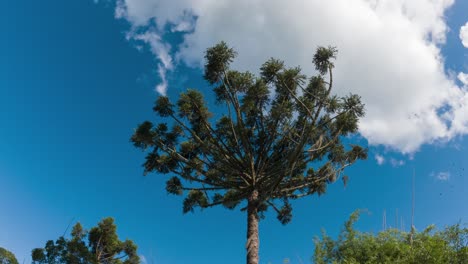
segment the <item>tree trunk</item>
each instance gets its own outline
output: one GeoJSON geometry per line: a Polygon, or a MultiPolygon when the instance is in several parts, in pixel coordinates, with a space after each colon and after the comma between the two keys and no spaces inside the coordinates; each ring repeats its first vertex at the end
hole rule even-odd
{"type": "Polygon", "coordinates": [[[247,241],[246,245],[247,255],[247,264],[259,264],[259,243],[258,220],[258,191],[254,190],[248,200],[247,217],[248,215],[247,224],[247,241]]]}

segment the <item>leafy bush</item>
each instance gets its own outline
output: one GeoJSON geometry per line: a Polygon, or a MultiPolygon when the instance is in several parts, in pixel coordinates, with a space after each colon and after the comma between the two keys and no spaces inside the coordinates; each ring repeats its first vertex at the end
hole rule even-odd
{"type": "Polygon", "coordinates": [[[421,264],[438,264],[443,263],[460,264],[464,264],[468,263],[468,228],[463,227],[459,224],[447,227],[441,231],[436,231],[434,225],[429,226],[423,232],[417,232],[414,228],[411,232],[406,232],[395,229],[389,229],[376,234],[360,232],[354,229],[354,223],[359,219],[359,212],[354,212],[344,226],[344,228],[336,240],[334,240],[323,231],[322,238],[316,237],[314,241],[315,245],[315,250],[313,261],[317,264],[335,263],[358,264],[384,264],[388,263],[421,264]]]}

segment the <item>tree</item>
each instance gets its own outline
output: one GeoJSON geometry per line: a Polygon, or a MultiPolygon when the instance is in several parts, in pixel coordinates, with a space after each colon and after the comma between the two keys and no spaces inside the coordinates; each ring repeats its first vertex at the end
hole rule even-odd
{"type": "Polygon", "coordinates": [[[421,232],[412,231],[406,232],[395,229],[391,229],[379,232],[378,234],[368,233],[363,233],[355,230],[353,226],[360,214],[356,211],[345,224],[344,228],[337,240],[333,240],[323,232],[322,239],[315,238],[315,246],[314,263],[319,264],[335,263],[362,264],[391,264],[395,263],[414,264],[431,264],[446,263],[457,264],[468,263],[468,228],[463,228],[458,224],[447,227],[441,231],[434,231],[435,226],[431,225],[421,232]]]}
{"type": "MultiPolygon", "coordinates": [[[[319,75],[308,79],[299,67],[286,68],[283,62],[273,58],[261,65],[259,78],[250,72],[241,72],[230,69],[230,65],[237,53],[223,42],[205,51],[204,77],[213,89],[217,102],[225,107],[223,113],[216,115],[210,112],[201,92],[191,89],[181,93],[175,105],[165,96],[158,97],[153,109],[160,118],[157,125],[147,121],[139,125],[131,139],[135,146],[147,152],[144,173],[156,172],[174,175],[167,180],[166,189],[171,194],[186,195],[183,205],[183,213],[194,211],[195,207],[205,208],[220,205],[232,210],[242,203],[242,211],[247,211],[247,264],[258,264],[259,237],[258,232],[258,220],[269,207],[277,211],[277,217],[284,225],[291,220],[293,210],[289,200],[309,195],[325,193],[327,184],[336,181],[342,174],[345,168],[356,161],[367,157],[366,150],[356,144],[346,147],[341,138],[357,131],[358,118],[363,116],[364,110],[359,96],[351,94],[342,98],[331,94],[333,79],[332,71],[337,50],[332,47],[318,48],[313,60],[319,75]]],[[[349,177],[342,176],[345,183],[349,177]]]]}
{"type": "Polygon", "coordinates": [[[1,247],[0,248],[0,264],[18,264],[18,262],[14,254],[11,252],[1,247]]]}
{"type": "Polygon", "coordinates": [[[120,241],[116,232],[117,228],[112,218],[104,218],[97,226],[90,229],[89,232],[84,230],[79,222],[72,229],[70,240],[60,236],[55,242],[52,240],[47,241],[44,248],[37,248],[32,251],[32,259],[34,264],[139,264],[140,262],[137,252],[137,246],[130,240],[120,241]]]}

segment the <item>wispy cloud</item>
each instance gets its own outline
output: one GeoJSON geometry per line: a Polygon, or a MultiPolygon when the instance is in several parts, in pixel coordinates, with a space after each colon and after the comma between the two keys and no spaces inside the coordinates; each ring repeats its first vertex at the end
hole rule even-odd
{"type": "Polygon", "coordinates": [[[378,154],[376,154],[375,157],[376,160],[378,165],[380,165],[384,164],[385,160],[385,159],[382,155],[378,154]]]}
{"type": "MultiPolygon", "coordinates": [[[[468,48],[468,22],[460,28],[460,31],[459,36],[464,47],[468,48]]],[[[468,86],[468,73],[461,72],[457,75],[458,81],[459,79],[461,83],[462,82],[465,87],[468,86]]]]}
{"type": "Polygon", "coordinates": [[[399,167],[404,165],[406,161],[398,159],[392,157],[390,158],[385,158],[383,155],[379,154],[375,154],[375,159],[378,165],[382,165],[386,163],[387,162],[393,167],[399,167]]]}
{"type": "Polygon", "coordinates": [[[147,264],[148,263],[146,257],[143,255],[138,256],[140,257],[140,260],[142,264],[147,264]]]}
{"type": "Polygon", "coordinates": [[[390,160],[390,164],[394,167],[399,167],[404,165],[405,163],[405,161],[404,160],[394,159],[396,158],[391,158],[390,160]]]}
{"type": "Polygon", "coordinates": [[[460,81],[461,82],[466,86],[468,86],[468,74],[466,73],[460,72],[457,77],[460,81]]]}
{"type": "Polygon", "coordinates": [[[437,173],[433,172],[431,173],[431,177],[435,178],[436,180],[443,181],[447,181],[449,180],[451,175],[450,172],[446,171],[447,172],[439,172],[437,173]]]}
{"type": "Polygon", "coordinates": [[[160,79],[160,83],[156,85],[155,89],[158,93],[162,95],[166,95],[168,83],[167,78],[167,72],[173,70],[174,66],[172,56],[170,55],[171,47],[168,43],[164,42],[161,37],[157,32],[151,31],[147,31],[143,33],[136,33],[136,28],[135,30],[129,31],[126,36],[127,40],[132,40],[142,42],[148,45],[151,51],[155,56],[158,62],[157,71],[159,75],[160,79]]]}
{"type": "Polygon", "coordinates": [[[460,31],[459,36],[461,40],[464,47],[468,48],[468,22],[460,28],[460,31]]]}

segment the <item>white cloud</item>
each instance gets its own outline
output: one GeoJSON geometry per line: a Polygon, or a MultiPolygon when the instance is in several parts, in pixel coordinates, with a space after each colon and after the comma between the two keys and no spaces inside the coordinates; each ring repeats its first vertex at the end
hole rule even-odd
{"type": "Polygon", "coordinates": [[[375,157],[376,160],[378,165],[380,165],[384,164],[385,160],[385,159],[382,155],[376,154],[375,157]]]}
{"type": "MultiPolygon", "coordinates": [[[[130,32],[144,32],[139,39],[149,44],[153,52],[167,71],[174,61],[193,66],[201,66],[205,49],[222,40],[235,48],[240,53],[233,66],[241,70],[256,71],[263,62],[272,56],[284,59],[287,65],[293,66],[300,65],[309,75],[314,73],[311,59],[318,45],[336,45],[339,51],[335,74],[336,92],[341,94],[356,93],[361,95],[366,106],[367,113],[360,123],[360,133],[373,145],[383,145],[404,153],[413,153],[423,144],[449,140],[456,136],[468,133],[468,97],[465,90],[456,86],[454,79],[446,75],[440,47],[444,43],[447,29],[443,14],[453,4],[453,0],[293,0],[287,2],[279,0],[233,0],[229,1],[207,0],[117,0],[116,17],[128,20],[131,24],[130,32]],[[182,45],[172,47],[160,37],[173,31],[184,31],[184,39],[182,45]]],[[[161,90],[165,91],[167,84],[164,76],[161,90]]]]}
{"type": "MultiPolygon", "coordinates": [[[[147,31],[143,33],[139,34],[134,31],[129,31],[126,36],[128,40],[140,41],[147,44],[150,48],[151,51],[155,56],[159,62],[158,65],[158,72],[161,82],[157,85],[155,89],[158,93],[162,95],[166,95],[168,85],[166,76],[167,72],[173,70],[173,62],[172,57],[170,53],[171,46],[167,43],[164,42],[158,33],[151,31],[147,31]]],[[[122,11],[116,11],[117,13],[122,11]]]]}
{"type": "Polygon", "coordinates": [[[145,256],[143,255],[138,256],[140,257],[140,260],[142,264],[147,264],[148,263],[145,256]]]}
{"type": "Polygon", "coordinates": [[[388,161],[389,164],[394,167],[399,167],[404,165],[405,163],[405,161],[403,160],[396,159],[392,157],[393,158],[386,159],[383,155],[377,154],[375,154],[375,158],[376,160],[378,165],[382,165],[388,161]]]}
{"type": "Polygon", "coordinates": [[[127,10],[127,6],[124,0],[116,0],[116,5],[114,13],[115,18],[118,19],[124,19],[126,16],[127,10]]]}
{"type": "Polygon", "coordinates": [[[431,177],[433,177],[438,180],[441,181],[448,181],[450,178],[451,174],[448,172],[437,172],[439,173],[432,172],[431,175],[431,177]]]}
{"type": "Polygon", "coordinates": [[[167,92],[167,88],[168,84],[166,77],[167,70],[161,65],[159,65],[158,68],[158,72],[161,79],[161,81],[158,85],[157,83],[155,90],[160,94],[165,96],[167,92]]]}
{"type": "Polygon", "coordinates": [[[457,77],[465,86],[468,86],[468,74],[466,73],[460,72],[457,77]]]}
{"type": "Polygon", "coordinates": [[[459,36],[461,40],[464,47],[468,48],[468,22],[460,28],[460,31],[459,36]]]}
{"type": "Polygon", "coordinates": [[[400,160],[393,158],[390,159],[390,164],[394,167],[399,167],[404,165],[405,163],[405,161],[404,160],[400,160]]]}

